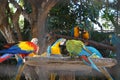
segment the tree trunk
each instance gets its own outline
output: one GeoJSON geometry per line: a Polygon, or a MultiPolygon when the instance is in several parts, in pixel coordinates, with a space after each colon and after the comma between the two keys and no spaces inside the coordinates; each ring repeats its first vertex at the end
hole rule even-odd
{"type": "MultiPolygon", "coordinates": [[[[59,0],[43,0],[45,1],[41,1],[39,5],[41,6],[37,6],[38,11],[37,9],[38,12],[37,19],[36,25],[35,23],[36,27],[36,28],[33,29],[33,33],[34,33],[33,37],[38,37],[39,38],[39,42],[41,43],[39,43],[40,49],[40,54],[44,52],[45,50],[46,52],[47,45],[46,47],[47,43],[46,45],[46,40],[45,36],[47,32],[47,28],[45,27],[46,25],[45,26],[46,22],[46,21],[49,11],[59,0]]],[[[39,2],[35,3],[38,4],[38,3],[39,2]]]]}
{"type": "Polygon", "coordinates": [[[6,0],[0,0],[0,7],[1,5],[0,10],[0,31],[5,38],[7,42],[12,43],[14,42],[12,34],[12,31],[9,25],[8,21],[8,17],[6,13],[6,12],[8,8],[8,1],[6,0]]]}
{"type": "MultiPolygon", "coordinates": [[[[35,11],[38,11],[37,19],[33,25],[31,26],[35,29],[32,29],[33,37],[38,37],[39,39],[40,53],[39,51],[40,54],[44,52],[45,51],[46,51],[48,43],[47,44],[46,37],[47,31],[46,24],[45,26],[46,21],[49,11],[59,0],[44,0],[42,1],[38,4],[42,6],[37,7],[39,6],[36,6],[38,10],[35,11]]],[[[59,76],[62,78],[66,78],[66,76],[59,76]]],[[[31,2],[32,4],[32,0],[30,0],[31,2]]],[[[36,1],[37,2],[36,5],[39,3],[36,1]]],[[[74,78],[74,75],[73,76],[74,78]]]]}

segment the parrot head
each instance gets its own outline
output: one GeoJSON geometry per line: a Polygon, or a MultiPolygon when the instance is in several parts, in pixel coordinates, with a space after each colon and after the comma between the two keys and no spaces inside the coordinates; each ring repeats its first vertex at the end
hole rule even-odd
{"type": "Polygon", "coordinates": [[[35,43],[33,44],[38,44],[38,39],[36,38],[32,38],[31,42],[35,43]]]}
{"type": "Polygon", "coordinates": [[[66,39],[64,38],[60,38],[60,45],[64,45],[66,41],[66,39]]]}

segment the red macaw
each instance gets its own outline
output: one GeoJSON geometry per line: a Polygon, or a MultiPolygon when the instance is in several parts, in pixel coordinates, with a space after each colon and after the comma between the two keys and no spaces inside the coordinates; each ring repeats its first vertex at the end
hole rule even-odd
{"type": "Polygon", "coordinates": [[[34,38],[30,41],[22,41],[17,44],[14,45],[7,49],[1,50],[0,49],[0,54],[4,54],[0,57],[0,63],[1,63],[7,59],[15,55],[16,54],[25,54],[24,57],[31,53],[37,53],[39,49],[38,45],[37,47],[38,39],[36,38],[34,38]]]}

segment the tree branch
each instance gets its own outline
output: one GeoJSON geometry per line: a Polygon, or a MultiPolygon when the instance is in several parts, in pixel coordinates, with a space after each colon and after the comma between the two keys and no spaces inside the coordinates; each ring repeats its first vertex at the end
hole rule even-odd
{"type": "Polygon", "coordinates": [[[115,49],[115,47],[105,44],[94,41],[90,40],[85,40],[80,38],[76,38],[69,36],[62,35],[50,33],[50,35],[55,37],[58,38],[62,38],[71,39],[82,40],[84,42],[88,42],[88,44],[93,46],[99,49],[106,49],[114,51],[115,49]]]}
{"type": "Polygon", "coordinates": [[[102,26],[98,21],[91,19],[92,22],[96,24],[99,24],[97,25],[101,28],[101,32],[103,32],[103,30],[102,26]]]}
{"type": "Polygon", "coordinates": [[[19,11],[24,17],[24,18],[30,22],[31,23],[32,22],[29,15],[24,11],[26,10],[23,10],[21,6],[15,1],[14,0],[10,0],[10,1],[19,11]]]}

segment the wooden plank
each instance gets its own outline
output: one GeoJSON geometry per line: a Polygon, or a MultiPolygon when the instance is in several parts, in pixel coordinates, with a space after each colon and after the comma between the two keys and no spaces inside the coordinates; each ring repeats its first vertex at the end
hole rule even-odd
{"type": "MultiPolygon", "coordinates": [[[[82,62],[84,61],[82,61],[78,58],[72,59],[69,57],[48,57],[50,58],[46,57],[28,57],[26,62],[24,63],[31,66],[42,66],[40,65],[45,66],[45,65],[50,66],[59,66],[57,67],[63,66],[61,67],[68,66],[72,66],[73,68],[73,66],[77,68],[78,66],[78,68],[82,66],[86,66],[87,65],[82,62]]],[[[105,67],[111,67],[117,64],[117,63],[116,59],[108,58],[98,58],[100,59],[96,58],[90,58],[94,61],[92,62],[95,62],[96,65],[100,67],[104,66],[105,67]]]]}
{"type": "MultiPolygon", "coordinates": [[[[30,73],[33,73],[33,71],[35,75],[39,77],[36,78],[40,80],[43,79],[41,80],[45,79],[43,80],[49,80],[51,74],[56,75],[60,76],[59,77],[59,79],[64,80],[64,79],[67,80],[71,80],[69,79],[73,80],[75,79],[75,75],[76,76],[82,77],[84,74],[84,78],[95,76],[97,76],[103,79],[105,78],[102,74],[96,71],[89,66],[88,66],[82,62],[79,58],[76,57],[75,59],[71,59],[70,57],[43,57],[38,56],[36,57],[27,57],[26,60],[25,64],[27,65],[24,71],[25,75],[26,76],[30,78],[31,80],[32,78],[30,77],[34,75],[30,73]],[[29,76],[27,75],[25,74],[29,74],[29,76]]],[[[100,67],[104,66],[107,67],[111,67],[117,64],[117,61],[115,59],[109,58],[102,58],[98,59],[92,59],[95,63],[96,65],[100,67]]]]}

